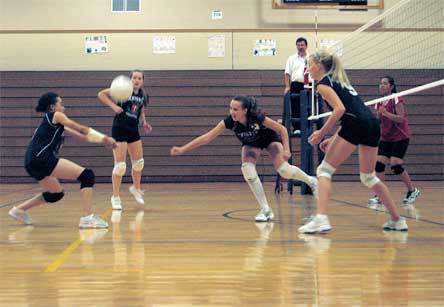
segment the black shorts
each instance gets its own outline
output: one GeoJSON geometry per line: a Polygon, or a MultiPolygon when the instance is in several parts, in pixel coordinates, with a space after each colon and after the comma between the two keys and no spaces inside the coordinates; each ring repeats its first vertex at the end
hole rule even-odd
{"type": "Polygon", "coordinates": [[[112,137],[118,142],[123,142],[132,143],[137,141],[140,140],[140,136],[139,132],[138,127],[127,127],[113,126],[112,129],[112,137]]]}
{"type": "Polygon", "coordinates": [[[263,149],[268,147],[272,142],[277,142],[282,143],[282,141],[280,137],[277,133],[272,130],[266,130],[261,133],[260,137],[257,141],[249,143],[242,142],[242,146],[248,145],[247,146],[255,147],[263,149]]]}
{"type": "Polygon", "coordinates": [[[407,150],[409,143],[409,139],[399,141],[391,142],[380,141],[378,151],[378,155],[388,157],[388,158],[392,157],[396,157],[402,159],[403,159],[407,150]]]}
{"type": "Polygon", "coordinates": [[[360,144],[372,147],[377,147],[380,139],[380,127],[378,119],[374,118],[370,118],[365,121],[357,121],[353,119],[347,119],[342,120],[341,124],[341,128],[338,134],[341,137],[354,145],[360,145],[360,144]]]}
{"type": "Polygon", "coordinates": [[[59,160],[59,158],[52,154],[45,154],[47,155],[42,155],[38,157],[30,159],[30,160],[25,162],[25,168],[28,174],[32,177],[39,181],[46,177],[51,175],[57,164],[59,160]]]}

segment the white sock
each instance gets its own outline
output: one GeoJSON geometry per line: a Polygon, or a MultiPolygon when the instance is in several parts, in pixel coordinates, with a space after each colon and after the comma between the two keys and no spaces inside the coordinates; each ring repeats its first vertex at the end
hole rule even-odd
{"type": "Polygon", "coordinates": [[[291,165],[287,162],[285,162],[278,168],[277,172],[283,177],[287,179],[292,179],[301,181],[311,186],[313,182],[312,178],[299,168],[293,165],[291,165]]]}
{"type": "Polygon", "coordinates": [[[251,181],[247,180],[247,182],[249,186],[260,206],[260,208],[265,210],[269,209],[269,207],[262,184],[258,176],[251,181]]]}

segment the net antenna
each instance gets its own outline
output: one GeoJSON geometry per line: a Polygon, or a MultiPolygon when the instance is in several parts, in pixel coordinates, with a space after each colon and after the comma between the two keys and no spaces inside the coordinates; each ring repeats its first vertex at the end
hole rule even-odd
{"type": "MultiPolygon", "coordinates": [[[[327,50],[340,57],[346,69],[358,69],[369,70],[373,69],[396,70],[429,69],[444,69],[444,57],[442,52],[444,43],[444,19],[443,15],[444,5],[444,0],[429,0],[425,1],[409,0],[401,0],[395,5],[345,37],[327,50]]],[[[430,83],[409,89],[393,95],[367,101],[365,105],[372,105],[397,96],[404,96],[444,85],[443,74],[436,74],[429,79],[430,83]]],[[[329,116],[331,112],[320,114],[314,111],[308,120],[313,120],[329,116]]]]}

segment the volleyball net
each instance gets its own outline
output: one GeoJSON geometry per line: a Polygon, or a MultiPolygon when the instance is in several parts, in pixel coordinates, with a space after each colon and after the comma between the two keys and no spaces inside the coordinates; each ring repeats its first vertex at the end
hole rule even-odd
{"type": "MultiPolygon", "coordinates": [[[[399,96],[409,95],[444,85],[444,55],[443,51],[444,41],[444,0],[401,0],[395,5],[327,49],[341,58],[346,70],[367,70],[396,71],[396,79],[411,79],[413,70],[428,70],[437,72],[431,74],[425,79],[426,83],[421,80],[414,80],[412,87],[393,95],[366,101],[366,105],[371,105],[399,96]]],[[[313,120],[329,116],[331,112],[320,114],[317,108],[312,108],[312,113],[308,120],[313,120]]]]}

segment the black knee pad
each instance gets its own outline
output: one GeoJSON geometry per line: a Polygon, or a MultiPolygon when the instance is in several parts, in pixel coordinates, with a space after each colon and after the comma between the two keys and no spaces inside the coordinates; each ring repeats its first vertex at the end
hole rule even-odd
{"type": "Polygon", "coordinates": [[[393,174],[398,175],[403,173],[404,171],[404,169],[402,165],[398,164],[399,165],[395,165],[391,166],[391,171],[392,169],[393,174]]]}
{"type": "Polygon", "coordinates": [[[382,163],[378,161],[376,162],[375,171],[378,173],[384,172],[385,170],[386,164],[382,163]]]}
{"type": "Polygon", "coordinates": [[[42,195],[44,200],[48,203],[54,203],[60,200],[64,197],[64,193],[63,191],[61,192],[54,193],[48,192],[43,192],[42,195]]]}
{"type": "Polygon", "coordinates": [[[81,189],[86,188],[90,188],[94,186],[95,182],[95,176],[94,172],[90,169],[88,169],[86,168],[80,175],[77,179],[81,183],[80,188],[81,189]]]}

